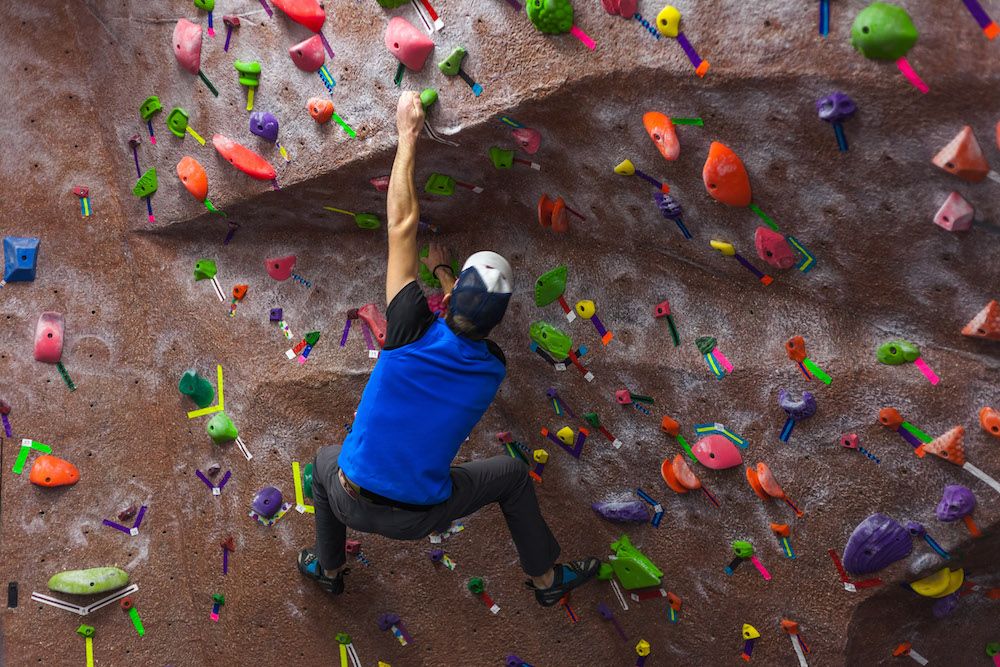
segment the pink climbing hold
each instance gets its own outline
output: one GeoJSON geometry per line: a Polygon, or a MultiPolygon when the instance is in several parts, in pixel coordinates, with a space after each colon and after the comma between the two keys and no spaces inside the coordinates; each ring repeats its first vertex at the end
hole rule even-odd
{"type": "Polygon", "coordinates": [[[416,71],[421,70],[434,47],[434,43],[423,33],[403,18],[396,16],[389,21],[384,38],[385,45],[393,55],[409,69],[416,71]]]}
{"type": "Polygon", "coordinates": [[[290,278],[296,262],[296,255],[288,255],[288,256],[276,258],[269,258],[265,259],[265,267],[269,275],[274,279],[280,281],[284,281],[290,278]]]}
{"type": "Polygon", "coordinates": [[[289,49],[289,54],[295,65],[301,70],[308,72],[315,72],[319,70],[325,62],[325,54],[323,44],[319,35],[315,35],[300,43],[293,46],[289,49]]]}
{"type": "Polygon", "coordinates": [[[255,179],[270,181],[276,179],[276,171],[270,163],[259,155],[243,146],[220,134],[215,134],[213,138],[213,145],[222,156],[235,167],[255,179]]]}
{"type": "Polygon", "coordinates": [[[530,155],[534,155],[539,149],[541,141],[541,136],[540,132],[534,129],[524,127],[515,129],[512,133],[519,147],[525,152],[530,155]]]}
{"type": "Polygon", "coordinates": [[[637,13],[638,5],[638,0],[602,0],[602,4],[605,10],[608,14],[615,15],[630,19],[637,13]]]}
{"type": "Polygon", "coordinates": [[[181,17],[177,22],[173,34],[173,44],[175,57],[182,67],[192,74],[198,74],[200,69],[200,59],[202,43],[202,30],[201,26],[181,17]]]}
{"type": "Polygon", "coordinates": [[[958,192],[952,192],[934,216],[934,223],[946,230],[953,232],[966,231],[972,227],[974,215],[974,209],[958,192]]]}
{"type": "Polygon", "coordinates": [[[720,470],[740,466],[742,462],[742,457],[736,446],[727,438],[721,435],[713,434],[698,440],[692,448],[693,453],[698,461],[709,468],[720,470]]]}
{"type": "Polygon", "coordinates": [[[41,314],[36,326],[34,342],[34,358],[38,361],[49,363],[56,363],[60,361],[63,348],[64,332],[64,318],[62,314],[57,312],[48,311],[41,314]]]}
{"type": "Polygon", "coordinates": [[[325,21],[325,11],[316,0],[272,0],[273,4],[286,14],[290,19],[315,33],[319,33],[325,21]]]}
{"type": "Polygon", "coordinates": [[[758,226],[755,232],[755,245],[758,256],[768,264],[776,268],[785,269],[793,267],[796,263],[796,256],[784,236],[764,226],[758,226]]]}

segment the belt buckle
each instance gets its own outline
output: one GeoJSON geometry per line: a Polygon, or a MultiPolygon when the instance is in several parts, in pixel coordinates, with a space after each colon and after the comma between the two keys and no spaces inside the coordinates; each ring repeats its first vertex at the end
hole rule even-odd
{"type": "Polygon", "coordinates": [[[338,471],[338,476],[342,487],[349,496],[353,499],[358,500],[359,496],[357,492],[353,487],[353,485],[348,479],[345,474],[341,471],[338,471]]]}

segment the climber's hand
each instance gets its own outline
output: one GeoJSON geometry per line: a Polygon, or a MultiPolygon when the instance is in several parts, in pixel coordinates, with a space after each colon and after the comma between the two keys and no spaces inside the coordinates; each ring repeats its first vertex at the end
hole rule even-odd
{"type": "Polygon", "coordinates": [[[404,91],[401,96],[398,103],[396,117],[398,133],[401,139],[406,138],[416,139],[421,130],[424,119],[424,111],[418,93],[411,91],[404,91]]]}

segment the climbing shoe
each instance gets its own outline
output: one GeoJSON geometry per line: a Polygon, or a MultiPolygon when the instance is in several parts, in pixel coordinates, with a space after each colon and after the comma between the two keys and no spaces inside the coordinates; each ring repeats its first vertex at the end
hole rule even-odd
{"type": "Polygon", "coordinates": [[[536,599],[540,605],[548,607],[556,604],[568,593],[596,576],[600,566],[600,560],[594,557],[589,557],[584,559],[555,565],[553,585],[548,588],[539,589],[529,580],[525,585],[534,590],[536,599]]]}
{"type": "Polygon", "coordinates": [[[297,564],[299,571],[305,576],[316,581],[322,589],[331,594],[336,595],[340,594],[344,592],[344,575],[348,574],[351,570],[347,569],[342,570],[335,578],[328,577],[322,574],[322,569],[317,556],[313,550],[309,548],[304,548],[299,552],[297,564]]]}

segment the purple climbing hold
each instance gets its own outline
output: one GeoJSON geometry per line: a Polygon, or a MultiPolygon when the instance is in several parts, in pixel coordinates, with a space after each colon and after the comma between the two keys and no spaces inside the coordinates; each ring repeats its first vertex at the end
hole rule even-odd
{"type": "Polygon", "coordinates": [[[912,544],[910,533],[891,517],[881,513],[876,513],[869,516],[857,526],[851,535],[844,550],[843,562],[847,571],[857,576],[876,572],[909,555],[912,550],[912,544]]]}
{"type": "Polygon", "coordinates": [[[957,608],[959,601],[959,596],[958,591],[936,601],[932,607],[932,612],[935,618],[941,619],[949,615],[957,608]]]}
{"type": "Polygon", "coordinates": [[[935,514],[940,521],[951,522],[959,520],[973,512],[977,501],[972,491],[967,487],[960,485],[949,485],[944,488],[943,496],[935,510],[935,514]]]}
{"type": "Polygon", "coordinates": [[[270,518],[276,514],[281,508],[283,499],[281,491],[273,486],[265,486],[256,494],[252,502],[251,509],[260,516],[266,518],[270,518]]]}
{"type": "Polygon", "coordinates": [[[838,91],[832,93],[817,100],[816,105],[818,115],[821,120],[833,123],[841,122],[853,116],[857,109],[856,104],[850,96],[842,92],[838,91]]]}
{"type": "Polygon", "coordinates": [[[912,536],[917,537],[922,537],[926,534],[926,530],[924,526],[920,523],[915,521],[908,521],[905,526],[907,530],[912,536]]]}
{"type": "Polygon", "coordinates": [[[792,419],[796,421],[800,421],[810,417],[816,412],[817,406],[812,392],[804,391],[800,400],[793,400],[787,390],[783,389],[779,389],[778,400],[779,405],[787,414],[792,419]]]}
{"type": "Polygon", "coordinates": [[[592,509],[603,518],[610,521],[621,522],[631,522],[644,523],[650,520],[650,516],[644,502],[636,500],[634,501],[600,502],[592,504],[592,509]]]}
{"type": "Polygon", "coordinates": [[[654,198],[661,212],[666,219],[672,220],[676,220],[683,217],[683,210],[681,205],[671,195],[662,193],[654,193],[654,198]]]}
{"type": "Polygon", "coordinates": [[[377,617],[377,625],[381,631],[385,631],[394,625],[398,624],[400,622],[400,618],[397,614],[391,613],[383,613],[377,617]]]}
{"type": "Polygon", "coordinates": [[[262,112],[256,111],[251,113],[249,123],[249,128],[252,133],[263,138],[272,143],[277,141],[279,126],[277,118],[269,112],[262,112]]]}

